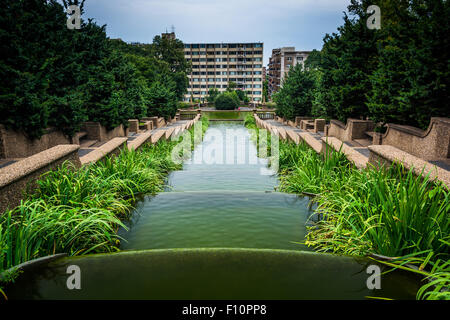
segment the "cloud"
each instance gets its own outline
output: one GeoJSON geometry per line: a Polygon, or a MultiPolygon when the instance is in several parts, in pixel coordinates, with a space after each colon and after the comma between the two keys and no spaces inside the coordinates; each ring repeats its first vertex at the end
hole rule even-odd
{"type": "Polygon", "coordinates": [[[307,50],[315,48],[320,49],[323,36],[327,33],[334,32],[342,21],[342,14],[351,0],[229,0],[225,1],[213,0],[86,0],[86,16],[95,18],[99,24],[108,24],[107,30],[108,36],[121,38],[126,41],[151,42],[152,38],[174,25],[178,37],[185,42],[253,42],[259,41],[265,43],[265,61],[271,50],[276,46],[296,46],[300,49],[307,50]]]}

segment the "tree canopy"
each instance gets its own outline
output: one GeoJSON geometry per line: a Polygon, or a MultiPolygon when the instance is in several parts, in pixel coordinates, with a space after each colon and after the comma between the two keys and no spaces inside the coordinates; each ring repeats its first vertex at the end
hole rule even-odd
{"type": "Polygon", "coordinates": [[[106,35],[106,26],[99,26],[91,20],[81,20],[81,30],[69,30],[66,25],[67,15],[64,7],[72,4],[83,5],[85,1],[72,0],[64,1],[62,5],[55,0],[5,0],[0,21],[0,122],[10,128],[22,131],[32,138],[40,137],[48,126],[54,126],[63,130],[66,134],[71,135],[80,130],[83,121],[98,121],[110,129],[120,124],[126,125],[129,118],[141,118],[149,115],[174,116],[176,112],[176,102],[185,94],[188,83],[187,75],[190,67],[183,54],[183,45],[180,40],[155,37],[153,43],[141,46],[128,44],[120,40],[111,40],[106,35]]]}
{"type": "Polygon", "coordinates": [[[295,67],[288,74],[281,89],[273,98],[277,105],[279,115],[289,118],[304,115],[310,115],[338,119],[345,122],[348,118],[369,118],[380,124],[392,122],[426,128],[432,116],[450,117],[449,101],[449,43],[450,25],[448,17],[450,13],[450,3],[444,0],[351,0],[348,10],[348,15],[344,14],[343,25],[339,27],[336,33],[325,35],[322,51],[313,51],[305,63],[305,71],[295,67]],[[366,12],[368,7],[374,4],[381,8],[381,29],[368,29],[366,23],[370,15],[366,12]]]}

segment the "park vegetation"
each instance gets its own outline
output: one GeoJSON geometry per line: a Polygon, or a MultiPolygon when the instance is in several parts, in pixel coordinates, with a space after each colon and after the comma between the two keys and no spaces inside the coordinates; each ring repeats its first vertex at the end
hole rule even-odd
{"type": "MultiPolygon", "coordinates": [[[[56,170],[45,173],[37,183],[37,189],[26,197],[19,206],[0,215],[0,295],[2,282],[14,280],[8,273],[14,273],[14,267],[24,262],[45,256],[60,253],[66,253],[72,256],[99,253],[119,252],[120,237],[117,233],[119,228],[128,229],[123,222],[129,219],[136,203],[142,196],[163,191],[166,176],[171,171],[181,169],[182,165],[174,162],[172,158],[173,148],[181,141],[182,137],[177,140],[160,141],[156,144],[146,144],[139,151],[123,149],[117,157],[109,157],[97,163],[83,166],[77,170],[68,162],[56,170]]],[[[200,121],[201,129],[203,136],[209,125],[208,118],[203,117],[200,121]]],[[[194,127],[190,127],[189,132],[194,146],[194,127]]]]}
{"type": "Polygon", "coordinates": [[[209,90],[209,94],[207,98],[208,102],[214,105],[217,110],[234,110],[238,108],[242,104],[248,104],[250,100],[249,99],[245,91],[238,89],[236,83],[230,82],[227,87],[227,91],[220,93],[217,89],[213,88],[209,90]]]}
{"type": "Polygon", "coordinates": [[[277,112],[279,116],[293,120],[295,116],[309,116],[340,120],[344,122],[349,118],[368,118],[381,125],[389,122],[415,126],[425,129],[428,125],[431,117],[449,117],[450,44],[448,36],[450,32],[450,2],[443,0],[351,0],[343,25],[339,27],[337,32],[324,37],[323,48],[319,51],[313,51],[305,63],[304,71],[300,63],[292,68],[285,79],[282,87],[272,98],[277,104],[277,112]],[[370,14],[365,12],[370,5],[378,5],[381,10],[381,29],[368,29],[366,24],[370,14]]]}
{"type": "MultiPolygon", "coordinates": [[[[416,295],[420,299],[450,299],[450,216],[450,193],[447,187],[440,182],[433,181],[427,176],[422,177],[416,176],[412,170],[406,170],[400,163],[390,167],[369,167],[361,171],[353,166],[343,153],[329,150],[326,154],[318,154],[304,142],[297,144],[280,140],[279,147],[280,191],[302,195],[314,195],[313,201],[318,206],[310,220],[312,225],[306,239],[306,244],[318,251],[338,254],[362,256],[380,255],[392,258],[386,264],[394,268],[399,268],[421,274],[424,278],[423,286],[416,295]]],[[[244,123],[248,129],[257,129],[255,119],[249,115],[244,123]]],[[[269,155],[271,138],[269,132],[267,144],[269,155]]]]}
{"type": "Polygon", "coordinates": [[[177,103],[186,91],[188,84],[187,74],[191,68],[184,58],[183,45],[180,40],[156,36],[152,44],[142,45],[131,45],[119,40],[109,39],[106,35],[106,26],[99,26],[92,19],[82,20],[80,30],[69,30],[66,25],[67,17],[64,6],[72,4],[84,4],[84,0],[80,1],[64,1],[62,6],[57,0],[5,0],[0,19],[0,123],[9,128],[22,131],[31,138],[40,138],[47,127],[58,127],[71,137],[79,131],[84,121],[97,121],[109,129],[116,127],[121,124],[128,126],[128,119],[140,119],[146,116],[174,117],[177,109],[177,103]]]}

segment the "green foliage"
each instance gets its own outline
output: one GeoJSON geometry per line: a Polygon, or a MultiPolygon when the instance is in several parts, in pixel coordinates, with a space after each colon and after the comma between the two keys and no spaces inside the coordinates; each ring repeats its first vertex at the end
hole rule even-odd
{"type": "Polygon", "coordinates": [[[219,90],[215,88],[211,88],[208,93],[208,95],[206,99],[209,102],[207,103],[211,103],[211,104],[215,102],[215,100],[220,93],[219,90]]]}
{"type": "Polygon", "coordinates": [[[375,121],[385,123],[392,122],[417,126],[424,129],[428,127],[430,118],[434,116],[449,117],[450,113],[450,106],[448,101],[450,84],[450,66],[449,62],[450,42],[448,38],[450,31],[450,2],[441,0],[417,1],[397,1],[382,1],[383,23],[382,31],[384,36],[378,41],[378,65],[375,71],[370,77],[372,89],[368,94],[368,99],[367,103],[371,116],[375,121]]]}
{"type": "MultiPolygon", "coordinates": [[[[425,277],[424,284],[417,293],[417,299],[449,299],[450,279],[449,255],[450,235],[450,193],[445,185],[430,180],[428,176],[416,176],[412,170],[406,170],[400,165],[376,168],[369,167],[365,170],[358,170],[348,161],[343,153],[333,151],[323,155],[318,154],[304,143],[298,145],[280,141],[279,151],[280,181],[280,191],[299,194],[317,195],[313,200],[318,206],[312,219],[315,227],[310,227],[306,243],[320,252],[329,252],[365,256],[373,253],[394,257],[390,262],[379,261],[395,268],[417,273],[425,277]]],[[[245,123],[248,128],[256,128],[255,121],[248,116],[245,123]]]]}
{"type": "Polygon", "coordinates": [[[3,214],[0,219],[0,270],[6,269],[35,258],[56,253],[66,253],[76,255],[99,252],[115,252],[120,239],[116,232],[118,227],[125,227],[121,220],[128,218],[137,195],[153,193],[162,191],[165,176],[171,171],[181,168],[171,160],[171,151],[177,142],[164,141],[154,145],[147,145],[137,152],[126,149],[117,156],[77,170],[67,163],[55,171],[50,171],[38,181],[36,193],[25,200],[18,207],[3,214]]]}
{"type": "Polygon", "coordinates": [[[237,87],[237,84],[235,82],[231,81],[230,81],[227,86],[227,91],[235,91],[237,87]]]}
{"type": "Polygon", "coordinates": [[[450,117],[449,94],[449,55],[450,49],[448,37],[450,30],[450,2],[443,0],[380,0],[376,1],[362,0],[351,0],[343,25],[339,27],[337,32],[324,37],[324,43],[321,52],[313,51],[305,63],[305,68],[303,72],[292,70],[285,80],[282,88],[274,98],[278,105],[278,115],[292,119],[296,116],[311,116],[338,119],[344,122],[349,118],[369,118],[380,124],[391,122],[421,127],[425,129],[428,125],[431,117],[450,117]],[[366,23],[369,16],[366,12],[367,6],[377,4],[382,11],[382,26],[380,30],[371,30],[367,28],[366,23]]]}
{"type": "Polygon", "coordinates": [[[216,109],[221,110],[233,110],[239,107],[240,103],[239,97],[235,91],[231,92],[224,92],[220,94],[216,97],[215,104],[216,109]]]}
{"type": "MultiPolygon", "coordinates": [[[[128,118],[141,118],[147,116],[148,110],[152,109],[152,101],[146,100],[148,90],[155,81],[166,87],[168,110],[161,111],[161,105],[153,108],[166,117],[174,114],[173,107],[186,91],[188,81],[186,75],[190,67],[183,54],[183,45],[181,41],[155,37],[153,44],[142,46],[129,45],[119,40],[110,40],[106,37],[105,26],[100,27],[91,20],[86,21],[82,20],[80,30],[69,30],[66,26],[67,16],[63,6],[55,0],[6,0],[0,19],[0,111],[0,122],[10,128],[23,131],[31,138],[39,138],[49,126],[57,127],[71,137],[79,131],[83,121],[98,121],[110,129],[120,124],[128,125],[128,118]]],[[[70,0],[64,1],[64,5],[77,4],[84,5],[84,1],[70,0]]]]}
{"type": "Polygon", "coordinates": [[[278,115],[287,119],[294,120],[296,115],[301,115],[308,116],[312,114],[314,95],[316,90],[317,72],[314,70],[303,72],[301,63],[291,69],[283,82],[283,85],[273,98],[276,104],[276,111],[278,115]]]}
{"type": "Polygon", "coordinates": [[[174,117],[177,111],[177,106],[176,102],[175,93],[171,90],[165,86],[160,83],[159,81],[155,81],[145,92],[145,97],[148,102],[149,108],[149,114],[156,116],[163,117],[167,119],[170,117],[174,117]]]}
{"type": "Polygon", "coordinates": [[[235,90],[234,93],[235,91],[237,95],[240,102],[242,102],[244,104],[248,104],[250,100],[249,99],[246,92],[242,90],[235,90]]]}
{"type": "Polygon", "coordinates": [[[265,103],[266,101],[266,104],[269,100],[268,82],[268,81],[266,78],[263,83],[263,97],[265,103]]]}

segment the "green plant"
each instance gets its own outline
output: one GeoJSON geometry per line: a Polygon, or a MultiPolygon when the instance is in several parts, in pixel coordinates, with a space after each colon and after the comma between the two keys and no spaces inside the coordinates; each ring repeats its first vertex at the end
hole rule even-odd
{"type": "MultiPolygon", "coordinates": [[[[359,170],[352,165],[340,151],[330,151],[321,156],[304,143],[296,144],[280,141],[279,151],[280,181],[280,191],[299,194],[306,193],[316,195],[314,201],[318,206],[314,213],[318,218],[313,227],[309,227],[306,244],[313,247],[318,251],[364,256],[374,253],[394,257],[391,266],[412,271],[405,264],[418,263],[420,274],[429,279],[418,292],[418,299],[449,299],[449,267],[450,221],[450,195],[447,186],[430,180],[426,175],[416,176],[412,170],[407,170],[399,164],[389,167],[369,167],[364,170],[359,170]]],[[[247,117],[245,123],[248,128],[256,128],[254,119],[247,117]]]]}
{"type": "Polygon", "coordinates": [[[216,109],[221,110],[233,110],[239,107],[240,104],[239,99],[236,93],[234,92],[224,92],[217,96],[215,100],[215,105],[216,109]]]}
{"type": "Polygon", "coordinates": [[[166,173],[181,168],[171,160],[171,151],[178,141],[162,141],[154,145],[147,145],[138,151],[123,150],[119,155],[113,158],[108,157],[101,162],[77,169],[67,162],[57,170],[46,173],[37,183],[36,192],[23,201],[18,207],[3,214],[0,219],[0,271],[41,256],[64,252],[73,255],[101,252],[115,252],[120,239],[116,233],[119,227],[125,227],[121,221],[128,218],[138,194],[153,194],[162,190],[166,173]]]}

